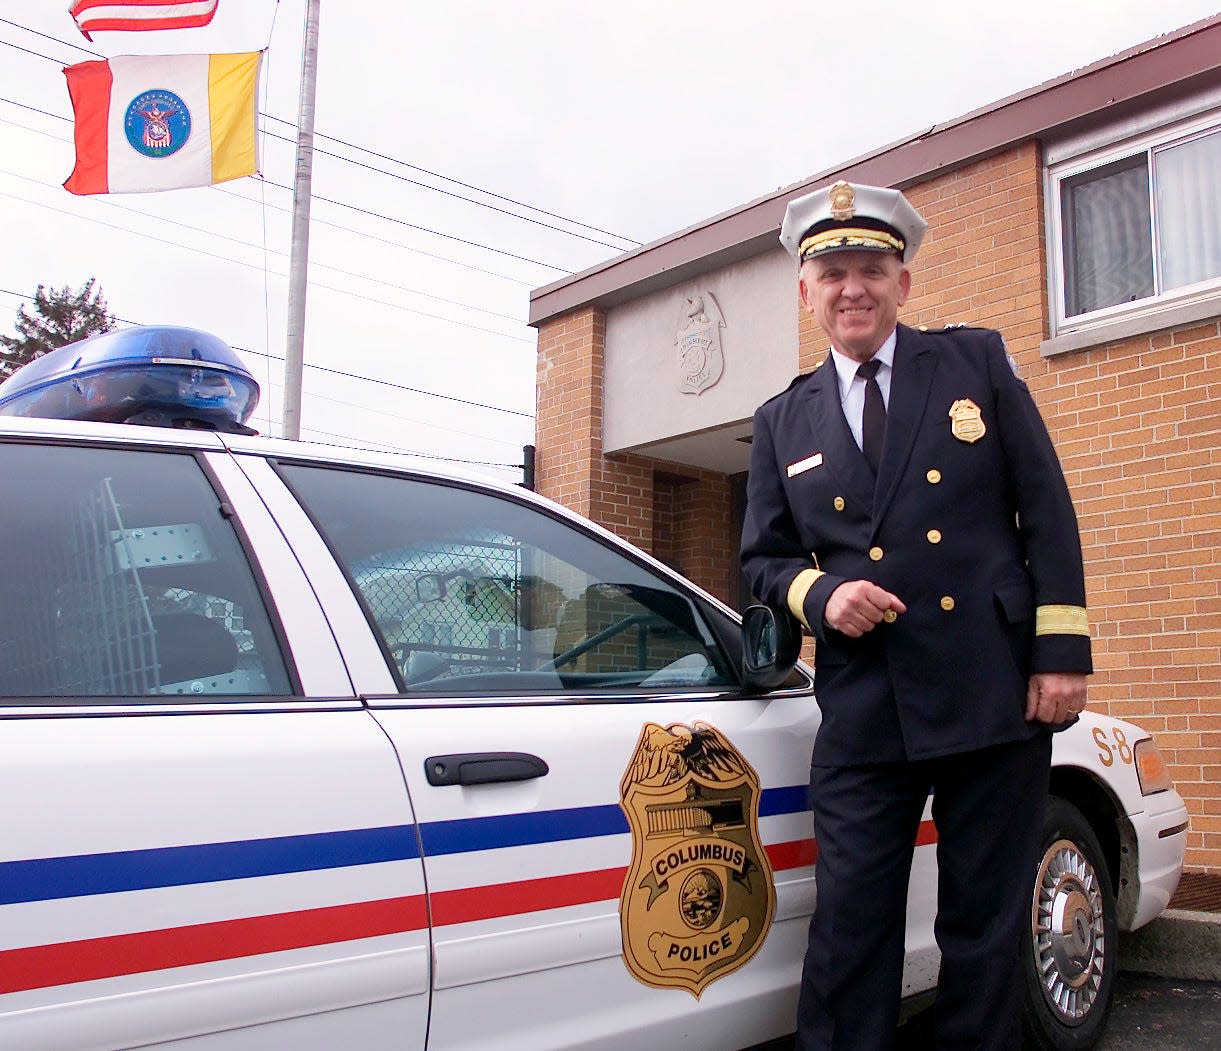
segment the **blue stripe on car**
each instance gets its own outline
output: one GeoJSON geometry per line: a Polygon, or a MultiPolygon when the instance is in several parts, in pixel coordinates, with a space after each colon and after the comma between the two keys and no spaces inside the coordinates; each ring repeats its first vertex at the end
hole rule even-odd
{"type": "MultiPolygon", "coordinates": [[[[0,862],[0,905],[231,880],[414,859],[420,857],[415,825],[398,825],[292,836],[37,859],[0,862]]],[[[426,857],[629,833],[629,826],[619,805],[602,805],[537,812],[431,822],[419,826],[426,857]]],[[[764,790],[759,804],[761,818],[809,810],[805,785],[764,790]]]]}

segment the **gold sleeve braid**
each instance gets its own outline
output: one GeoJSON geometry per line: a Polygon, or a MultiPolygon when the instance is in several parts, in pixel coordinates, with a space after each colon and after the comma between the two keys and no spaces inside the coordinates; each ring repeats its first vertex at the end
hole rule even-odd
{"type": "Polygon", "coordinates": [[[821,571],[811,568],[800,571],[790,585],[786,598],[786,602],[790,611],[808,630],[813,630],[806,620],[804,609],[804,602],[809,591],[818,579],[825,574],[821,571]]]}
{"type": "Polygon", "coordinates": [[[1087,611],[1084,607],[1068,605],[1043,605],[1036,608],[1036,617],[1035,632],[1036,636],[1055,635],[1076,635],[1090,637],[1087,611]]]}

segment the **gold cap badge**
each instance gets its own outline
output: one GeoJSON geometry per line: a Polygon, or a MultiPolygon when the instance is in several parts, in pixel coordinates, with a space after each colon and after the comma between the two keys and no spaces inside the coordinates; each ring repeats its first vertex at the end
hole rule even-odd
{"type": "Polygon", "coordinates": [[[832,185],[829,190],[829,201],[832,219],[841,221],[853,218],[855,214],[855,191],[851,185],[841,180],[832,185]]]}
{"type": "Polygon", "coordinates": [[[952,422],[951,432],[955,438],[968,443],[974,443],[986,434],[986,427],[982,419],[982,412],[979,406],[970,399],[961,399],[954,402],[950,408],[948,414],[952,422]]]}
{"type": "Polygon", "coordinates": [[[698,721],[693,726],[646,723],[621,782],[621,803],[632,833],[633,854],[620,899],[623,958],[630,972],[643,983],[656,988],[683,988],[698,998],[708,983],[736,971],[758,951],[769,929],[776,904],[771,867],[757,827],[761,788],[756,772],[720,730],[698,721]]]}

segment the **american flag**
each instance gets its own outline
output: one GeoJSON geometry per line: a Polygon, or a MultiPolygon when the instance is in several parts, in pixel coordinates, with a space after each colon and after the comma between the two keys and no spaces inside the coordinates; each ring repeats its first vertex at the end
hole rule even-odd
{"type": "Polygon", "coordinates": [[[91,32],[106,31],[142,31],[193,28],[208,25],[214,17],[219,0],[76,0],[69,6],[69,11],[84,36],[92,41],[91,32]]]}

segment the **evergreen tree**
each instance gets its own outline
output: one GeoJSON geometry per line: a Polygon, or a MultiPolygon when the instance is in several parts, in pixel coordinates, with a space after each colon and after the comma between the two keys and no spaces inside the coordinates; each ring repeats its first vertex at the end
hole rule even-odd
{"type": "Polygon", "coordinates": [[[48,289],[40,283],[34,295],[33,312],[27,313],[26,303],[19,308],[15,325],[17,335],[13,337],[0,335],[0,381],[21,367],[50,351],[93,335],[108,332],[116,327],[115,317],[109,314],[107,304],[100,289],[95,289],[96,279],[91,276],[77,292],[66,286],[60,289],[48,289]]]}

